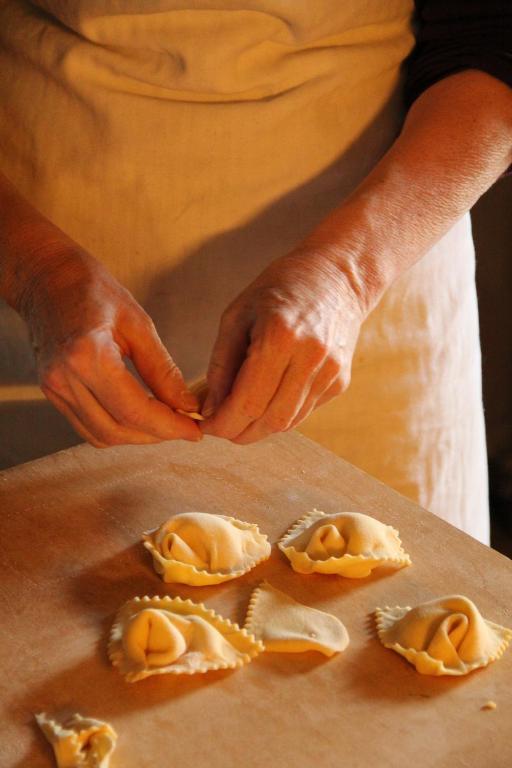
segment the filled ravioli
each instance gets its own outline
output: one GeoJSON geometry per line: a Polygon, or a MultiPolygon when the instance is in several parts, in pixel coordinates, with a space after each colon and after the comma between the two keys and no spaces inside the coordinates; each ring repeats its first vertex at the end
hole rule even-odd
{"type": "Polygon", "coordinates": [[[392,649],[406,658],[421,674],[434,675],[463,675],[499,659],[512,639],[512,630],[508,629],[483,618],[474,603],[465,596],[451,595],[426,602],[414,607],[389,607],[376,609],[376,619],[379,639],[385,647],[392,649]]]}
{"type": "Polygon", "coordinates": [[[277,544],[290,561],[293,569],[300,574],[318,573],[333,574],[353,578],[362,578],[368,576],[375,567],[384,566],[398,569],[411,564],[410,556],[403,550],[398,533],[394,528],[364,514],[356,512],[345,512],[330,514],[315,509],[296,522],[277,544]]]}
{"type": "Polygon", "coordinates": [[[76,714],[61,723],[49,717],[44,712],[36,715],[36,721],[53,748],[58,768],[108,768],[110,761],[110,757],[115,747],[117,736],[114,730],[108,723],[76,714]]]}
{"type": "Polygon", "coordinates": [[[344,650],[348,646],[349,640],[346,628],[338,618],[330,614],[302,604],[264,581],[252,594],[244,628],[264,643],[266,651],[275,652],[296,653],[308,651],[318,651],[329,657],[344,650]]]}
{"type": "Polygon", "coordinates": [[[199,512],[187,512],[173,516],[158,528],[143,534],[144,546],[151,552],[155,569],[167,583],[182,583],[194,586],[215,584],[239,577],[250,570],[270,556],[271,547],[267,537],[260,533],[257,525],[226,516],[199,512]]]}
{"type": "Polygon", "coordinates": [[[178,597],[156,597],[133,598],[121,608],[112,627],[109,646],[109,658],[130,683],[155,674],[187,674],[202,673],[213,670],[235,668],[247,663],[263,649],[263,644],[246,631],[202,605],[178,597]]]}

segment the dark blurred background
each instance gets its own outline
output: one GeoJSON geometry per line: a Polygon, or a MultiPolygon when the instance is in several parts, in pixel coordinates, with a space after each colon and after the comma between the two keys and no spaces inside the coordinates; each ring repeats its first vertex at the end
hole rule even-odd
{"type": "Polygon", "coordinates": [[[477,282],[479,298],[481,339],[483,363],[483,383],[488,447],[492,529],[492,546],[512,558],[512,175],[498,181],[479,201],[472,211],[473,231],[477,255],[477,282]]]}

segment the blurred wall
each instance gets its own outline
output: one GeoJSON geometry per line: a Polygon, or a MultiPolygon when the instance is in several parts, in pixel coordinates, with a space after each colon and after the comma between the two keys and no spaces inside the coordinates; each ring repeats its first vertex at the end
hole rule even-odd
{"type": "Polygon", "coordinates": [[[483,362],[483,381],[489,455],[491,460],[512,453],[512,175],[499,180],[480,200],[472,211],[473,231],[477,255],[477,282],[479,298],[481,338],[483,362]]]}

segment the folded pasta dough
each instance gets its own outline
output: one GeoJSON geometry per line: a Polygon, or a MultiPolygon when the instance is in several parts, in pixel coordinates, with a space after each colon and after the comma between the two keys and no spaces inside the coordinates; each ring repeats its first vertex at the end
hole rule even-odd
{"type": "Polygon", "coordinates": [[[367,515],[356,512],[347,512],[328,514],[315,509],[296,522],[278,542],[278,546],[290,561],[293,569],[301,574],[309,574],[315,572],[338,575],[353,578],[362,578],[368,576],[374,568],[381,566],[400,568],[412,564],[409,555],[403,550],[398,533],[395,529],[367,515]]]}
{"type": "Polygon", "coordinates": [[[338,618],[330,614],[302,604],[264,581],[252,594],[244,628],[264,643],[265,651],[292,653],[310,651],[318,651],[329,657],[344,650],[348,646],[349,638],[346,628],[338,618]]]}
{"type": "Polygon", "coordinates": [[[191,674],[242,666],[263,650],[263,644],[246,631],[202,605],[176,597],[137,597],[127,602],[120,610],[111,631],[108,656],[129,683],[157,674],[191,674]]]}
{"type": "Polygon", "coordinates": [[[260,533],[257,525],[244,522],[228,516],[196,512],[176,514],[156,529],[143,534],[144,546],[151,552],[155,569],[162,577],[165,582],[183,583],[195,586],[219,583],[239,577],[270,556],[271,547],[266,536],[260,533]]]}
{"type": "Polygon", "coordinates": [[[115,747],[117,735],[113,729],[108,723],[76,714],[61,723],[49,717],[44,712],[36,715],[36,721],[53,748],[58,768],[108,768],[110,761],[110,757],[115,747]]]}
{"type": "Polygon", "coordinates": [[[464,675],[501,657],[512,638],[512,630],[508,629],[483,618],[474,603],[465,596],[451,595],[426,602],[414,607],[389,607],[376,609],[376,616],[378,635],[383,645],[404,656],[421,674],[436,675],[464,675]]]}

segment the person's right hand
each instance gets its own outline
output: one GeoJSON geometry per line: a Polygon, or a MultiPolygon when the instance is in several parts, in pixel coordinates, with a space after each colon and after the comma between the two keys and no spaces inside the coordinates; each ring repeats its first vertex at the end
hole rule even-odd
{"type": "Polygon", "coordinates": [[[188,391],[182,375],[161,341],[151,320],[129,292],[118,283],[99,262],[66,238],[63,243],[53,242],[39,246],[44,251],[53,250],[50,257],[38,253],[38,263],[43,263],[22,292],[22,315],[28,323],[35,351],[41,388],[44,394],[67,419],[81,436],[97,447],[131,443],[152,443],[172,439],[201,440],[202,434],[195,422],[175,410],[194,411],[199,407],[196,397],[188,391]],[[124,362],[125,357],[131,359],[138,373],[150,392],[130,373],[124,362]]]}

